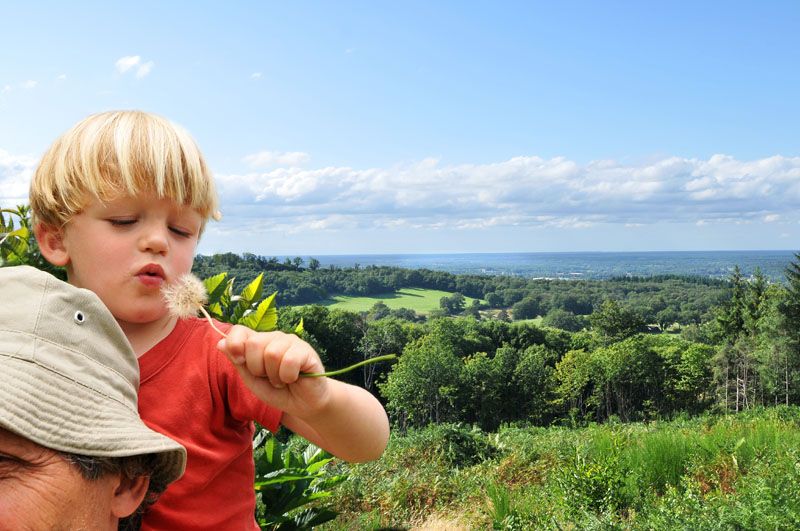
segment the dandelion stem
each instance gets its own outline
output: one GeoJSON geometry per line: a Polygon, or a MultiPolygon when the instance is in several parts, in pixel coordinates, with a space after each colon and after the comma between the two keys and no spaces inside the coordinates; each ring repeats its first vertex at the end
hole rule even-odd
{"type": "Polygon", "coordinates": [[[225,332],[221,331],[214,323],[213,319],[204,307],[202,305],[198,306],[198,307],[209,323],[213,329],[226,339],[229,336],[225,332]]]}
{"type": "Polygon", "coordinates": [[[392,360],[397,358],[396,354],[391,354],[370,358],[344,368],[336,370],[320,373],[300,373],[300,377],[326,377],[340,375],[348,372],[359,367],[378,362],[392,360]]]}

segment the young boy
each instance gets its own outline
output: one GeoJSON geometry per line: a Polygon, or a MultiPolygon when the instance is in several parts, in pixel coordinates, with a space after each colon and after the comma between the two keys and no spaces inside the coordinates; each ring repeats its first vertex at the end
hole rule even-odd
{"type": "Polygon", "coordinates": [[[30,194],[35,234],[44,257],[54,265],[65,266],[69,283],[94,291],[111,311],[125,333],[139,359],[141,374],[139,409],[144,422],[182,443],[188,450],[187,471],[146,514],[143,529],[257,529],[254,516],[252,437],[254,419],[274,432],[280,424],[339,457],[353,462],[379,458],[389,438],[388,417],[378,401],[367,390],[326,378],[299,378],[299,373],[324,371],[316,351],[299,337],[278,332],[258,333],[242,326],[232,326],[223,340],[202,319],[177,319],[169,314],[160,290],[190,270],[197,242],[209,217],[216,217],[217,201],[213,181],[197,145],[185,131],[161,117],[133,110],[94,114],[73,127],[51,146],[33,176],[30,194]]]}

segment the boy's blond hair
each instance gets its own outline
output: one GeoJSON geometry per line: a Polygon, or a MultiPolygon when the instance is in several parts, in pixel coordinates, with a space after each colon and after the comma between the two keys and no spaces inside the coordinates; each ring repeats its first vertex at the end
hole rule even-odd
{"type": "Polygon", "coordinates": [[[212,176],[196,143],[184,129],[157,115],[140,111],[112,111],[91,115],[77,124],[55,141],[45,154],[34,174],[30,189],[30,202],[34,223],[44,223],[53,227],[62,227],[84,208],[93,196],[103,202],[125,195],[134,196],[144,193],[154,193],[161,198],[167,198],[197,210],[205,221],[210,217],[218,219],[216,192],[212,176]]]}

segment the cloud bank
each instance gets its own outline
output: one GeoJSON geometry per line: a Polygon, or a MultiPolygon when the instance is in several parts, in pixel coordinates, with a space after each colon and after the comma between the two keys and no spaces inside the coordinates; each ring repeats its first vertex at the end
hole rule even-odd
{"type": "MultiPolygon", "coordinates": [[[[531,228],[584,229],[603,226],[636,229],[668,224],[703,227],[769,226],[778,234],[800,224],[800,157],[776,156],[744,162],[727,155],[715,155],[707,160],[670,157],[639,164],[625,164],[605,159],[583,164],[562,157],[547,159],[534,156],[521,156],[490,164],[444,165],[433,158],[394,167],[359,169],[347,167],[303,168],[310,158],[307,153],[263,151],[242,159],[253,171],[236,174],[217,171],[216,177],[225,221],[216,232],[243,230],[280,232],[287,234],[332,231],[370,231],[374,234],[383,231],[438,230],[492,232],[531,228]]],[[[9,206],[26,201],[28,185],[37,160],[30,156],[19,156],[0,149],[0,205],[9,206]]]]}
{"type": "Polygon", "coordinates": [[[669,157],[641,164],[624,164],[606,159],[582,165],[563,157],[548,159],[527,155],[491,164],[441,165],[435,158],[409,165],[386,168],[356,169],[348,167],[300,168],[280,155],[299,155],[264,152],[244,158],[253,167],[283,163],[292,166],[240,174],[218,173],[217,179],[225,216],[268,219],[270,223],[291,231],[366,228],[429,228],[474,229],[508,226],[542,226],[584,228],[604,223],[636,228],[656,223],[728,224],[797,222],[800,199],[800,157],[777,156],[751,161],[740,161],[727,155],[715,155],[706,160],[669,157]]]}

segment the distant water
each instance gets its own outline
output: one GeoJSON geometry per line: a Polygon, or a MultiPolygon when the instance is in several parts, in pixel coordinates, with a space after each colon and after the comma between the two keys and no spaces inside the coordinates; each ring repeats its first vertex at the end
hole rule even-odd
{"type": "Polygon", "coordinates": [[[745,276],[751,275],[758,266],[770,280],[783,280],[785,269],[794,256],[794,251],[785,250],[769,251],[718,251],[600,252],[527,253],[410,254],[360,255],[333,255],[315,256],[323,266],[346,267],[376,265],[415,269],[424,268],[462,274],[514,275],[528,277],[583,279],[604,279],[620,276],[648,276],[668,274],[683,275],[695,275],[717,278],[727,278],[737,264],[745,276]]]}

